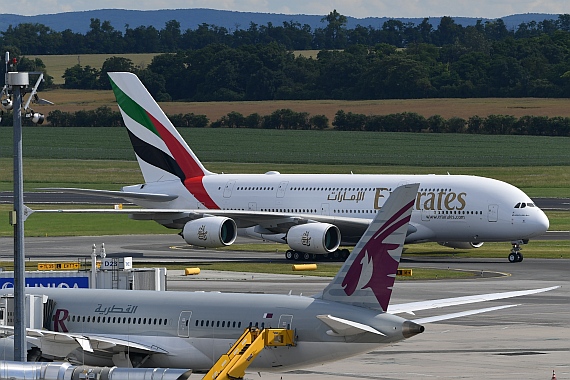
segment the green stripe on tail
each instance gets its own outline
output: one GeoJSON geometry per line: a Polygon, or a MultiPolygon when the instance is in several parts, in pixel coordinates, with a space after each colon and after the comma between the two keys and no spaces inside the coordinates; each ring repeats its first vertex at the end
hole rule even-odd
{"type": "Polygon", "coordinates": [[[109,77],[113,91],[120,108],[132,119],[138,123],[145,127],[159,137],[161,137],[149,117],[147,111],[132,99],[125,93],[115,84],[111,78],[109,77]]]}

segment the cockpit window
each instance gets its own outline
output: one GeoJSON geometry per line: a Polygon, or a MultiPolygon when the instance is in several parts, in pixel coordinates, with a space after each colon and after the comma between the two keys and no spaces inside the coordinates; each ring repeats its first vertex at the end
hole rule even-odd
{"type": "Polygon", "coordinates": [[[530,203],[520,202],[513,207],[516,208],[521,208],[532,207],[536,207],[534,203],[530,203]]]}

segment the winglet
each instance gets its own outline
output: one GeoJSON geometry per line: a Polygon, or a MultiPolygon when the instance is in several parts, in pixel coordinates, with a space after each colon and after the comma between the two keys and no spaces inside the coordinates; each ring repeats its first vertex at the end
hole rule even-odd
{"type": "Polygon", "coordinates": [[[419,184],[408,184],[396,188],[389,197],[333,280],[318,297],[332,301],[360,306],[365,308],[387,310],[401,255],[408,225],[411,218],[412,207],[416,198],[419,184]]]}

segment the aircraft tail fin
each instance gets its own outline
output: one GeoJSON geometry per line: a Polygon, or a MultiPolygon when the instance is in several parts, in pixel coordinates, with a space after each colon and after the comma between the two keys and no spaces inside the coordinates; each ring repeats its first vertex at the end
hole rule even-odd
{"type": "Polygon", "coordinates": [[[355,247],[352,252],[331,283],[327,286],[319,297],[328,300],[373,309],[387,310],[393,287],[413,206],[418,190],[419,184],[408,184],[396,188],[387,200],[355,247]]]}
{"type": "Polygon", "coordinates": [[[188,179],[213,174],[207,171],[136,75],[128,72],[109,72],[110,81],[140,167],[146,183],[169,180],[178,178],[183,182],[188,179]]]}

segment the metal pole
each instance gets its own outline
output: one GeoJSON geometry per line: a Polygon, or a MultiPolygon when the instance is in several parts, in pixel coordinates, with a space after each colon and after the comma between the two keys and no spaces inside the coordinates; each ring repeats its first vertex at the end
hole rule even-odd
{"type": "Polygon", "coordinates": [[[16,218],[16,222],[14,225],[14,334],[14,360],[25,362],[27,358],[26,331],[25,308],[25,264],[24,241],[24,220],[23,187],[23,169],[22,146],[22,130],[21,119],[22,97],[21,87],[16,84],[13,88],[13,133],[14,155],[13,161],[14,167],[14,203],[16,218]]]}

